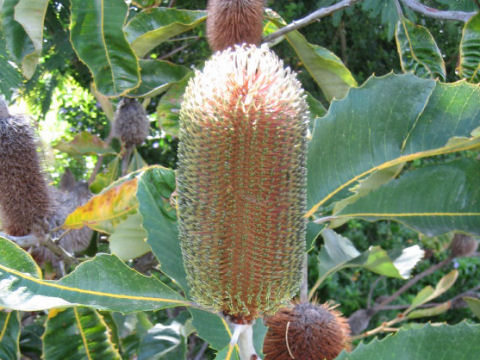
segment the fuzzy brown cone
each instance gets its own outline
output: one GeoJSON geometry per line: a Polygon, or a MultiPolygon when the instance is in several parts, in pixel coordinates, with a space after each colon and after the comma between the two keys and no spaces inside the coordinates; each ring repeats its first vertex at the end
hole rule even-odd
{"type": "Polygon", "coordinates": [[[146,138],[148,136],[150,125],[146,112],[141,104],[136,99],[124,98],[119,103],[115,115],[113,127],[113,132],[116,137],[120,138],[126,148],[130,148],[141,144],[146,138]]]}
{"type": "Polygon", "coordinates": [[[242,46],[216,54],[206,63],[203,71],[196,74],[187,87],[180,115],[179,167],[177,171],[180,239],[187,276],[193,297],[202,305],[223,312],[239,323],[251,321],[262,313],[272,313],[291,298],[298,290],[305,247],[306,175],[305,161],[308,112],[302,87],[290,69],[285,69],[281,60],[266,47],[242,46]]]}
{"type": "Polygon", "coordinates": [[[456,257],[460,257],[472,255],[477,250],[478,246],[478,241],[471,236],[459,233],[454,235],[450,248],[452,255],[456,257]]]}
{"type": "Polygon", "coordinates": [[[337,311],[325,304],[321,305],[305,303],[296,305],[292,308],[284,308],[280,310],[273,316],[266,318],[265,322],[269,329],[265,337],[263,351],[265,355],[265,360],[334,360],[342,350],[350,348],[349,328],[347,320],[337,311]]]}
{"type": "Polygon", "coordinates": [[[207,9],[208,13],[207,22],[207,38],[210,46],[214,51],[223,50],[236,44],[253,44],[257,45],[261,42],[263,24],[262,26],[264,7],[264,0],[209,0],[207,9]]]}
{"type": "Polygon", "coordinates": [[[43,234],[48,231],[47,217],[52,214],[51,202],[43,172],[41,170],[33,131],[26,119],[21,116],[10,116],[4,103],[0,98],[0,216],[2,220],[3,231],[13,236],[22,236],[32,233],[43,234]]]}

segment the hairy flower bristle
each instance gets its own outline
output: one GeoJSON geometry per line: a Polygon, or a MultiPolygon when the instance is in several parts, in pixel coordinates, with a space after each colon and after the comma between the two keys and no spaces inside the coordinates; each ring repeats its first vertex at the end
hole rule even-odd
{"type": "Polygon", "coordinates": [[[178,181],[179,226],[184,262],[193,297],[201,304],[223,312],[237,322],[248,322],[263,313],[272,313],[295,294],[300,280],[304,249],[306,193],[306,170],[305,166],[308,113],[303,90],[291,69],[284,68],[282,61],[266,47],[240,46],[216,54],[206,63],[203,72],[197,71],[186,89],[181,111],[178,181]]]}
{"type": "Polygon", "coordinates": [[[282,308],[275,315],[264,319],[268,329],[264,342],[263,351],[265,355],[265,360],[334,360],[343,349],[349,350],[350,344],[348,320],[327,303],[321,305],[308,303],[296,304],[293,308],[282,308]]]}

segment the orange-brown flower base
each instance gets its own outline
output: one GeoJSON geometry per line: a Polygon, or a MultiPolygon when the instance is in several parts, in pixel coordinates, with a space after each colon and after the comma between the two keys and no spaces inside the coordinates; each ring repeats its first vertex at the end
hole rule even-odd
{"type": "Polygon", "coordinates": [[[265,338],[263,351],[265,355],[265,360],[334,360],[343,349],[349,349],[350,340],[349,335],[350,329],[346,318],[327,304],[321,305],[306,303],[296,305],[292,308],[282,308],[273,316],[266,318],[265,322],[269,329],[265,338]]]}

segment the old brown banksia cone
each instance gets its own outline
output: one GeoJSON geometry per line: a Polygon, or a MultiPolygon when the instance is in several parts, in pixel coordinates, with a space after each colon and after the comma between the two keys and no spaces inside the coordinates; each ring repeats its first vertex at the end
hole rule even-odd
{"type": "Polygon", "coordinates": [[[327,304],[302,303],[296,305],[292,308],[284,308],[280,310],[273,316],[267,318],[265,322],[269,329],[265,338],[263,351],[265,355],[265,360],[334,360],[342,350],[350,348],[350,329],[346,318],[327,304]]]}
{"type": "Polygon", "coordinates": [[[206,63],[203,71],[196,74],[187,87],[181,111],[178,182],[179,227],[182,251],[191,293],[198,303],[222,312],[238,323],[247,323],[264,313],[273,313],[296,293],[300,279],[304,250],[306,192],[306,170],[305,165],[308,112],[302,88],[295,76],[269,48],[243,45],[217,53],[206,63]]]}

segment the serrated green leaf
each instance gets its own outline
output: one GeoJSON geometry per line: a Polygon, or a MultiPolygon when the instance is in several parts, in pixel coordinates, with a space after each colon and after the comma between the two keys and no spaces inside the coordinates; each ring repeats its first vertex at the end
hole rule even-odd
{"type": "Polygon", "coordinates": [[[390,75],[379,78],[372,77],[360,88],[352,88],[344,100],[333,102],[326,116],[316,123],[309,147],[307,164],[309,216],[321,207],[338,200],[342,191],[372,173],[408,161],[425,157],[474,148],[480,146],[480,135],[474,132],[480,125],[480,112],[478,106],[480,102],[480,89],[465,82],[446,84],[419,78],[412,75],[390,75]]]}
{"type": "Polygon", "coordinates": [[[217,353],[215,359],[213,360],[237,360],[239,359],[239,355],[235,347],[231,345],[228,345],[217,353]]]}
{"type": "Polygon", "coordinates": [[[107,144],[97,136],[90,133],[86,131],[83,131],[75,136],[75,138],[69,142],[60,141],[52,147],[58,150],[66,153],[73,156],[98,155],[115,154],[115,151],[107,144]]]}
{"type": "Polygon", "coordinates": [[[9,61],[9,57],[7,53],[6,48],[5,39],[3,38],[4,34],[2,33],[1,20],[1,6],[0,9],[0,67],[2,70],[2,75],[0,78],[0,91],[6,98],[8,100],[10,99],[15,89],[19,88],[22,81],[22,77],[18,69],[12,65],[9,61]]]}
{"type": "Polygon", "coordinates": [[[444,313],[449,310],[451,306],[451,302],[446,302],[441,304],[440,304],[430,308],[421,309],[415,310],[409,313],[408,312],[407,318],[410,319],[415,319],[425,317],[431,317],[439,315],[444,313]]]}
{"type": "Polygon", "coordinates": [[[218,350],[224,349],[230,343],[231,332],[225,320],[218,315],[205,311],[191,308],[189,310],[193,318],[192,323],[196,330],[198,336],[208,342],[213,349],[218,350]]]}
{"type": "Polygon", "coordinates": [[[480,318],[480,299],[469,297],[464,297],[463,300],[467,303],[469,307],[479,320],[480,318]]]}
{"type": "Polygon", "coordinates": [[[171,205],[170,200],[172,193],[175,189],[175,175],[173,170],[161,167],[155,167],[146,171],[140,176],[136,195],[139,203],[139,212],[143,218],[143,226],[148,235],[147,242],[151,247],[154,254],[160,262],[160,270],[173,279],[188,293],[188,286],[186,280],[186,274],[183,265],[183,259],[178,238],[178,233],[176,217],[176,209],[171,205]]]}
{"type": "MultiPolygon", "coordinates": [[[[154,310],[175,306],[189,306],[187,302],[177,293],[155,278],[144,276],[128,267],[123,262],[113,255],[100,254],[93,259],[80,264],[72,273],[57,281],[42,280],[19,271],[27,266],[25,259],[14,267],[2,258],[0,258],[0,306],[9,309],[28,311],[35,311],[60,307],[83,305],[99,309],[124,312],[154,310]]],[[[13,247],[10,251],[10,258],[15,257],[22,260],[23,249],[13,247]]]]}
{"type": "Polygon", "coordinates": [[[5,360],[16,360],[20,358],[20,350],[19,345],[21,324],[20,323],[20,317],[17,311],[10,312],[0,311],[0,359],[5,360]]]}
{"type": "Polygon", "coordinates": [[[159,45],[170,38],[192,29],[202,23],[206,18],[206,11],[181,10],[172,8],[159,7],[145,10],[141,12],[130,20],[125,28],[127,38],[139,59],[159,45]]]}
{"type": "Polygon", "coordinates": [[[186,358],[187,349],[186,340],[184,336],[184,330],[182,324],[175,321],[169,325],[156,324],[155,326],[148,330],[147,334],[143,338],[140,344],[138,352],[138,360],[157,360],[161,359],[166,360],[185,360],[186,358]]]}
{"type": "Polygon", "coordinates": [[[158,95],[167,90],[171,85],[180,81],[191,71],[185,66],[175,64],[167,61],[153,60],[140,60],[141,74],[142,82],[138,88],[129,93],[129,96],[142,97],[153,97],[158,95]]]}
{"type": "Polygon", "coordinates": [[[335,360],[370,360],[374,359],[391,360],[405,360],[445,359],[466,360],[472,360],[477,358],[480,351],[480,325],[472,325],[464,322],[453,326],[447,325],[433,325],[427,324],[420,328],[415,328],[407,330],[402,330],[381,340],[376,339],[367,344],[362,343],[355,348],[351,353],[342,352],[335,360]]]}
{"type": "Polygon", "coordinates": [[[119,96],[138,86],[140,82],[140,71],[137,58],[126,39],[123,31],[123,27],[127,13],[127,6],[124,0],[71,0],[71,42],[80,59],[86,64],[93,76],[97,90],[107,96],[119,96]]]}
{"type": "Polygon", "coordinates": [[[424,78],[435,78],[439,77],[443,80],[447,79],[445,65],[441,52],[436,43],[433,37],[427,28],[413,23],[409,19],[403,18],[398,22],[395,35],[401,67],[404,72],[412,72],[418,76],[424,78]]]}
{"type": "Polygon", "coordinates": [[[0,236],[0,264],[1,264],[9,268],[12,268],[35,278],[41,278],[42,274],[41,270],[36,263],[29,253],[26,252],[13,242],[6,239],[0,236]]]}
{"type": "Polygon", "coordinates": [[[80,360],[84,359],[95,360],[100,360],[121,359],[119,352],[112,343],[110,330],[100,314],[96,311],[92,309],[83,307],[76,307],[58,311],[54,310],[50,311],[43,337],[43,355],[46,360],[80,360]]]}
{"type": "Polygon", "coordinates": [[[477,83],[480,82],[480,14],[478,14],[469,19],[469,21],[464,25],[460,47],[460,63],[458,69],[459,76],[466,79],[471,82],[477,83]]]}
{"type": "Polygon", "coordinates": [[[130,215],[122,222],[117,225],[113,233],[109,238],[109,247],[112,254],[114,254],[123,260],[128,260],[136,258],[145,254],[151,250],[151,248],[146,242],[147,234],[142,225],[142,218],[140,214],[137,213],[130,215]]]}
{"type": "Polygon", "coordinates": [[[401,222],[429,236],[434,236],[456,230],[460,230],[480,235],[480,179],[478,175],[480,171],[480,161],[465,159],[462,159],[439,165],[431,165],[410,171],[399,178],[373,191],[353,204],[347,206],[336,215],[342,218],[350,218],[355,217],[369,220],[390,219],[401,222]]]}

